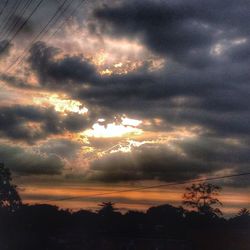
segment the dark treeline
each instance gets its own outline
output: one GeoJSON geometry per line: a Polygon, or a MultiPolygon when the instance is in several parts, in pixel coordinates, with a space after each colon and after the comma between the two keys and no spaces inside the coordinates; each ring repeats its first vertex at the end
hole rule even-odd
{"type": "Polygon", "coordinates": [[[75,212],[60,209],[56,206],[46,205],[23,205],[16,186],[12,184],[11,172],[0,163],[0,250],[124,250],[246,250],[250,250],[250,211],[242,208],[237,215],[229,219],[223,218],[219,208],[221,204],[218,198],[220,187],[207,183],[193,184],[187,188],[183,196],[183,206],[189,208],[177,207],[167,204],[150,208],[145,212],[129,211],[124,214],[120,213],[112,202],[103,202],[97,211],[82,210],[75,212]]]}
{"type": "Polygon", "coordinates": [[[153,249],[173,249],[179,250],[191,249],[204,250],[208,249],[229,250],[250,250],[250,218],[248,210],[242,210],[241,213],[230,219],[226,219],[222,217],[205,215],[198,212],[188,212],[182,208],[174,207],[168,204],[149,208],[146,212],[129,211],[123,214],[115,210],[112,203],[104,203],[100,210],[96,212],[84,210],[73,212],[62,210],[55,206],[45,205],[23,205],[14,212],[4,208],[0,208],[0,250],[61,250],[68,249],[72,250],[109,249],[153,249]]]}

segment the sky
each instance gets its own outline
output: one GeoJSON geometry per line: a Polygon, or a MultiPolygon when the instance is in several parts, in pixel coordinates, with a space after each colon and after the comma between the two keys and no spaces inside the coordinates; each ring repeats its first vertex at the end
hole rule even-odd
{"type": "MultiPolygon", "coordinates": [[[[14,182],[18,185],[23,201],[27,203],[48,203],[71,209],[96,209],[98,202],[113,200],[121,210],[131,209],[144,210],[150,206],[167,203],[180,205],[185,185],[147,190],[115,193],[98,196],[96,194],[174,182],[191,181],[195,179],[249,172],[250,154],[250,76],[249,72],[250,60],[249,1],[243,0],[187,0],[85,0],[35,0],[30,2],[25,0],[8,0],[0,3],[0,159],[12,172],[14,182]]],[[[250,206],[250,180],[248,176],[212,182],[222,187],[221,200],[224,204],[223,211],[228,214],[236,213],[240,208],[250,206]]]]}

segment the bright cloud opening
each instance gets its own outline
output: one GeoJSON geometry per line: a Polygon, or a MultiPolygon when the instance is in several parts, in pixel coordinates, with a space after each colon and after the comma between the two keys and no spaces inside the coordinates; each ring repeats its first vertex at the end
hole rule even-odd
{"type": "Polygon", "coordinates": [[[50,97],[34,98],[33,100],[36,104],[43,105],[53,105],[55,109],[55,111],[64,113],[69,112],[77,113],[80,114],[84,114],[88,113],[88,109],[85,107],[78,101],[70,99],[61,99],[58,95],[54,94],[56,95],[51,95],[50,97]]]}
{"type": "MultiPolygon", "coordinates": [[[[83,133],[88,137],[105,138],[115,137],[119,137],[135,135],[139,135],[143,133],[142,129],[138,128],[138,126],[143,122],[138,120],[127,118],[128,117],[123,117],[121,123],[119,124],[115,123],[115,122],[104,125],[99,123],[95,123],[92,127],[92,129],[87,130],[83,133]]],[[[101,119],[102,123],[105,119],[101,119]]]]}

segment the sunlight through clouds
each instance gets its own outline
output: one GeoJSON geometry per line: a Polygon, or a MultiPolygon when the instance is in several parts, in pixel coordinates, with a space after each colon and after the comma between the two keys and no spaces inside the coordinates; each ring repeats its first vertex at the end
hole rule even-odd
{"type": "MultiPolygon", "coordinates": [[[[149,165],[147,178],[154,182],[154,176],[160,177],[172,174],[177,181],[184,177],[190,180],[200,174],[205,175],[245,172],[249,162],[250,138],[249,93],[250,37],[247,10],[250,5],[228,1],[225,5],[214,1],[154,1],[126,1],[120,0],[88,1],[54,33],[60,25],[47,24],[61,2],[65,7],[72,1],[54,0],[45,2],[8,46],[3,33],[0,43],[0,141],[3,149],[0,162],[3,158],[3,152],[10,151],[6,157],[8,161],[16,151],[16,147],[20,147],[20,153],[35,148],[34,154],[43,154],[49,157],[52,153],[61,157],[66,165],[58,174],[59,182],[71,184],[88,180],[84,174],[87,169],[92,175],[97,169],[92,168],[94,162],[98,161],[103,176],[111,177],[115,173],[124,171],[127,183],[134,182],[134,172],[127,178],[126,174],[134,163],[130,157],[136,157],[144,163],[135,167],[138,171],[149,165]],[[112,169],[113,159],[118,160],[112,169]],[[175,165],[182,170],[175,171],[175,165]],[[116,168],[124,164],[120,171],[116,168]],[[40,37],[34,38],[41,31],[40,37]],[[192,168],[195,161],[197,168],[192,168]],[[157,161],[159,169],[155,168],[157,161]],[[157,170],[157,175],[151,175],[157,170]],[[103,163],[107,168],[102,169],[103,163]]],[[[9,4],[8,10],[0,16],[0,25],[9,24],[17,17],[1,23],[13,7],[9,4]]],[[[224,185],[242,188],[244,183],[233,179],[224,185]]],[[[42,170],[39,157],[34,160],[35,169],[42,170]]],[[[51,182],[50,177],[40,176],[41,180],[51,182]]],[[[19,2],[24,4],[24,0],[10,0],[9,3],[19,2]]],[[[32,175],[26,183],[35,182],[32,175]]],[[[57,18],[62,14],[62,8],[58,13],[57,18]]],[[[108,179],[97,179],[101,183],[108,179]]],[[[10,169],[15,174],[16,168],[10,169]]]]}
{"type": "Polygon", "coordinates": [[[95,123],[92,127],[92,129],[88,130],[85,131],[84,134],[85,135],[89,137],[99,137],[104,138],[115,137],[119,137],[135,135],[139,135],[143,133],[144,132],[140,129],[135,127],[136,126],[126,125],[120,124],[110,123],[105,126],[98,123],[95,123]]]}
{"type": "Polygon", "coordinates": [[[140,135],[144,132],[143,131],[142,129],[137,127],[142,123],[142,121],[134,119],[129,118],[125,116],[123,116],[120,122],[115,121],[111,123],[105,124],[105,119],[102,118],[98,119],[97,123],[93,124],[92,128],[87,130],[82,133],[82,135],[89,137],[104,138],[121,137],[132,136],[140,135]]]}
{"type": "Polygon", "coordinates": [[[62,99],[56,94],[55,94],[48,97],[37,98],[33,98],[33,100],[36,104],[41,105],[53,105],[55,110],[55,111],[64,113],[69,112],[81,114],[85,114],[88,113],[88,109],[85,107],[78,101],[70,99],[62,99]]]}

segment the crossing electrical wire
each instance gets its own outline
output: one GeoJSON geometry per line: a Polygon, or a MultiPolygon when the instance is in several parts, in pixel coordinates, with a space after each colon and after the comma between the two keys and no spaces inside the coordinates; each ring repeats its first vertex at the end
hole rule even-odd
{"type": "MultiPolygon", "coordinates": [[[[8,44],[12,42],[16,37],[18,34],[27,23],[29,20],[34,14],[40,6],[44,0],[40,0],[36,6],[32,11],[30,14],[22,24],[18,28],[10,39],[8,44]]],[[[68,17],[67,17],[49,38],[48,41],[64,26],[67,22],[78,10],[85,1],[86,0],[81,0],[77,6],[75,6],[75,7],[68,17]]],[[[8,73],[18,62],[17,66],[20,62],[19,61],[21,57],[18,57],[17,60],[8,67],[7,66],[6,72],[8,73]]],[[[26,12],[27,9],[32,1],[33,0],[29,0],[26,4],[24,8],[24,12],[26,12]]],[[[18,21],[12,26],[15,28],[17,27],[18,23],[18,21]]],[[[66,8],[64,12],[68,11],[68,8],[66,8]]],[[[40,33],[38,36],[42,35],[41,34],[41,31],[40,33]]],[[[24,14],[25,13],[22,13],[22,17],[24,14]]],[[[9,31],[8,36],[10,32],[11,34],[11,31],[9,31]]],[[[7,4],[9,0],[6,1],[7,4]]],[[[70,2],[73,3],[73,0],[70,2]]],[[[23,61],[23,59],[20,60],[23,61]]],[[[70,7],[69,5],[68,7],[70,7]]],[[[3,49],[5,49],[4,47],[3,49]]]]}
{"type": "MultiPolygon", "coordinates": [[[[57,199],[51,199],[47,201],[63,201],[84,198],[114,194],[144,190],[165,187],[174,186],[192,183],[218,180],[237,177],[250,175],[250,172],[248,173],[233,174],[231,175],[217,176],[184,181],[174,182],[164,184],[147,186],[128,189],[109,192],[98,193],[88,196],[78,196],[68,197],[57,199]]],[[[9,13],[9,14],[3,27],[6,32],[2,35],[8,37],[12,32],[13,34],[8,42],[11,43],[36,12],[45,0],[39,0],[26,19],[22,23],[18,23],[18,20],[10,26],[8,26],[13,16],[19,11],[21,17],[23,17],[30,6],[33,0],[29,0],[20,8],[22,0],[18,0],[13,7],[13,11],[9,13]]],[[[58,20],[68,11],[74,0],[71,0],[65,8],[65,6],[68,0],[64,0],[56,11],[47,23],[40,31],[32,40],[30,44],[32,44],[38,39],[45,36],[48,32],[50,27],[57,24],[58,20]]],[[[81,0],[78,5],[74,8],[70,14],[58,27],[48,39],[48,41],[59,31],[81,6],[86,0],[81,0]]],[[[7,70],[8,71],[22,62],[25,57],[27,51],[27,47],[24,52],[7,70]]],[[[2,15],[9,4],[9,0],[6,0],[0,12],[0,16],[2,15]]]]}
{"type": "Polygon", "coordinates": [[[3,7],[0,12],[0,17],[2,14],[2,12],[3,14],[5,10],[8,5],[9,1],[10,0],[6,0],[3,6],[3,7]]]}
{"type": "MultiPolygon", "coordinates": [[[[64,0],[60,7],[58,8],[54,14],[50,19],[48,22],[36,36],[32,41],[31,44],[37,40],[42,34],[43,36],[43,32],[45,32],[45,35],[48,30],[49,26],[57,21],[59,21],[57,20],[61,17],[61,13],[62,14],[64,10],[62,10],[64,6],[67,2],[67,0],[64,0]]],[[[71,0],[71,2],[73,1],[75,0],[71,0]]]]}
{"type": "Polygon", "coordinates": [[[0,11],[0,15],[1,17],[2,13],[4,13],[6,7],[7,7],[9,0],[6,0],[3,5],[2,9],[0,11]]]}
{"type": "Polygon", "coordinates": [[[211,181],[224,179],[237,177],[246,176],[250,175],[250,171],[245,173],[234,174],[221,176],[216,176],[204,178],[198,178],[200,179],[182,181],[176,182],[172,182],[164,184],[154,185],[150,186],[146,186],[135,188],[128,189],[124,190],[120,190],[116,191],[99,193],[87,196],[76,196],[63,198],[57,199],[48,199],[44,201],[63,201],[76,199],[85,198],[90,198],[94,197],[107,195],[114,194],[124,193],[128,192],[139,191],[143,190],[152,189],[164,187],[176,186],[185,184],[189,184],[193,183],[211,181]]]}
{"type": "Polygon", "coordinates": [[[84,3],[85,2],[87,1],[85,0],[81,0],[77,6],[76,6],[68,17],[68,18],[64,20],[65,21],[61,23],[61,24],[49,38],[47,41],[47,42],[50,41],[51,38],[65,25],[69,20],[79,9],[84,3]]]}
{"type": "Polygon", "coordinates": [[[20,8],[19,14],[19,18],[16,18],[15,22],[10,25],[7,29],[5,33],[6,37],[8,38],[11,33],[13,33],[20,24],[20,20],[24,19],[24,15],[26,11],[30,6],[32,4],[32,0],[27,0],[24,5],[20,8]]]}
{"type": "Polygon", "coordinates": [[[1,22],[0,26],[1,34],[7,26],[7,25],[9,22],[10,18],[11,18],[13,13],[12,9],[15,9],[16,5],[18,4],[20,0],[19,1],[15,1],[12,3],[14,4],[9,7],[10,11],[8,12],[7,13],[7,14],[4,21],[2,22],[1,22]]]}
{"type": "Polygon", "coordinates": [[[5,38],[6,34],[6,33],[11,25],[11,23],[13,19],[14,18],[18,11],[18,7],[19,8],[22,2],[22,0],[18,0],[20,1],[15,1],[14,5],[12,7],[13,11],[11,13],[11,10],[7,18],[6,19],[5,25],[3,27],[2,35],[3,39],[5,38]]]}
{"type": "MultiPolygon", "coordinates": [[[[23,28],[29,21],[41,5],[44,1],[45,0],[39,0],[39,1],[33,9],[29,15],[18,29],[17,29],[9,40],[9,43],[13,43],[12,42],[23,28]]],[[[5,49],[4,47],[3,49],[5,49]]]]}
{"type": "Polygon", "coordinates": [[[39,39],[41,39],[49,32],[49,28],[51,24],[54,25],[58,22],[62,15],[64,15],[66,12],[70,7],[74,0],[69,1],[69,4],[65,7],[67,0],[64,0],[62,4],[61,5],[50,19],[48,22],[42,29],[32,40],[29,45],[28,45],[20,56],[6,69],[6,72],[9,72],[14,66],[18,66],[21,62],[22,63],[26,55],[29,51],[30,45],[34,43],[39,39]]]}
{"type": "MultiPolygon", "coordinates": [[[[50,41],[51,38],[63,27],[74,14],[78,11],[81,6],[86,0],[81,0],[77,6],[75,6],[75,7],[70,14],[58,27],[46,41],[46,42],[50,41]]],[[[24,59],[29,51],[29,45],[25,50],[22,55],[19,56],[11,65],[6,68],[5,72],[9,73],[13,68],[17,66],[21,63],[22,63],[24,59]]],[[[64,11],[65,14],[70,8],[70,7],[74,1],[75,0],[71,0],[70,4],[68,5],[64,11]]],[[[40,34],[34,38],[30,44],[34,43],[38,38],[39,38],[40,34]]],[[[55,23],[59,20],[60,16],[56,21],[55,23]]]]}

